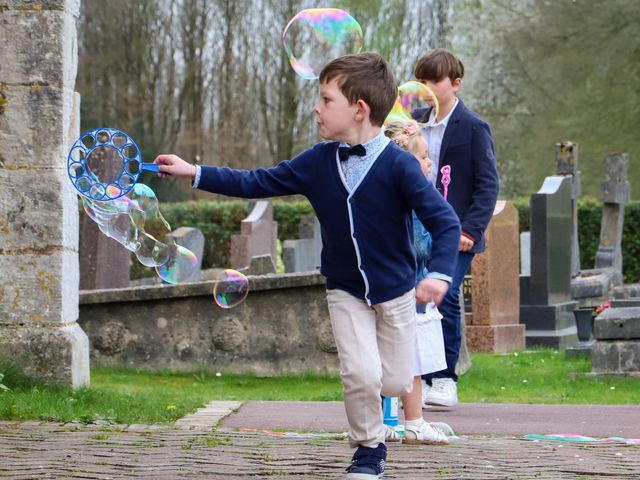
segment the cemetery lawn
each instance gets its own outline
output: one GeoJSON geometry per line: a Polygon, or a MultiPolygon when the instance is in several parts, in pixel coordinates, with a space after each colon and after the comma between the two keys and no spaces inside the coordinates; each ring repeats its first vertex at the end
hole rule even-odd
{"type": "MultiPolygon", "coordinates": [[[[200,371],[187,373],[158,372],[154,373],[118,368],[93,368],[91,374],[91,387],[75,390],[49,388],[29,382],[9,367],[0,365],[0,373],[6,373],[3,382],[10,390],[0,389],[0,419],[35,420],[66,422],[73,421],[102,424],[170,423],[213,400],[342,401],[342,390],[339,377],[312,375],[283,376],[272,378],[258,378],[253,375],[241,375],[200,371]]],[[[575,374],[590,372],[590,359],[564,359],[564,353],[548,349],[515,352],[502,355],[472,354],[473,367],[460,379],[459,394],[460,402],[567,404],[640,404],[640,397],[637,393],[640,383],[639,379],[607,378],[596,379],[575,374]]]]}

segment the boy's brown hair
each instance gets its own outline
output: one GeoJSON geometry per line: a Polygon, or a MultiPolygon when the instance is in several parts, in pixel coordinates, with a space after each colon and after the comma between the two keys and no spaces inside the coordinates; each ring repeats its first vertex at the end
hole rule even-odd
{"type": "Polygon", "coordinates": [[[368,52],[359,54],[347,55],[335,59],[326,65],[321,72],[319,79],[321,83],[328,82],[335,78],[342,93],[352,105],[361,99],[371,108],[370,120],[373,125],[381,126],[394,104],[397,97],[397,85],[393,74],[386,61],[378,53],[368,52]]]}
{"type": "Polygon", "coordinates": [[[452,83],[457,78],[463,79],[464,74],[464,66],[461,60],[451,52],[445,49],[438,48],[430,51],[423,55],[417,62],[414,69],[414,76],[420,81],[428,80],[438,82],[448,76],[452,83]]]}

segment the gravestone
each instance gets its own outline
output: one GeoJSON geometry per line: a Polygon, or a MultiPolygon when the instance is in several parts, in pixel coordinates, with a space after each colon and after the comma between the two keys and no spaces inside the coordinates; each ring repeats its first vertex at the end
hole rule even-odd
{"type": "Polygon", "coordinates": [[[610,307],[595,318],[593,335],[596,341],[592,348],[592,372],[597,375],[620,375],[640,377],[640,306],[626,306],[624,307],[610,307]]]}
{"type": "Polygon", "coordinates": [[[521,277],[520,322],[526,325],[526,347],[537,345],[562,348],[575,344],[577,340],[575,323],[572,311],[577,303],[571,299],[571,286],[572,210],[571,196],[572,192],[571,179],[567,177],[554,176],[546,178],[540,190],[531,196],[531,277],[521,277]]]}
{"type": "Polygon", "coordinates": [[[249,215],[241,222],[241,233],[231,237],[230,262],[233,269],[240,270],[248,268],[252,257],[269,254],[273,263],[273,270],[276,271],[276,262],[277,222],[273,222],[273,209],[271,200],[257,200],[249,215]]]}
{"type": "Polygon", "coordinates": [[[66,164],[68,150],[79,134],[79,95],[74,92],[77,64],[77,46],[76,23],[79,13],[79,3],[72,0],[58,0],[46,2],[11,1],[0,6],[0,271],[0,356],[12,362],[27,375],[48,383],[77,387],[89,384],[89,357],[88,338],[77,322],[79,312],[78,223],[77,195],[68,179],[66,164]]]}
{"type": "Polygon", "coordinates": [[[96,224],[86,215],[82,215],[80,222],[80,243],[79,247],[80,285],[80,290],[88,290],[112,288],[125,288],[129,286],[131,262],[131,254],[127,249],[115,240],[104,235],[96,224]]]}
{"type": "Polygon", "coordinates": [[[571,241],[572,245],[571,252],[571,269],[573,275],[580,271],[580,257],[578,233],[578,202],[581,192],[581,177],[578,168],[578,145],[570,141],[555,144],[556,150],[556,176],[568,176],[571,180],[571,210],[572,220],[571,241]]]}
{"type": "Polygon", "coordinates": [[[196,255],[197,259],[197,263],[194,268],[189,270],[191,274],[187,277],[183,278],[183,282],[196,282],[201,280],[201,271],[205,240],[204,235],[201,230],[191,227],[179,227],[171,233],[171,236],[177,244],[188,249],[196,255]]]}
{"type": "MultiPolygon", "coordinates": [[[[131,260],[130,251],[116,241],[102,233],[96,223],[83,213],[80,219],[80,241],[79,248],[80,270],[80,290],[87,290],[113,288],[124,288],[129,287],[131,260]]],[[[92,153],[87,162],[93,172],[101,179],[108,181],[116,179],[122,167],[122,163],[115,160],[118,151],[111,148],[98,147],[92,153]]],[[[120,215],[117,221],[122,228],[126,228],[130,218],[126,215],[120,215]]]]}
{"type": "Polygon", "coordinates": [[[518,211],[510,202],[498,201],[486,232],[487,248],[485,252],[475,255],[471,265],[472,291],[472,314],[467,318],[466,330],[468,349],[473,352],[505,353],[511,350],[525,349],[525,326],[519,323],[519,226],[518,211]]]}
{"type": "Polygon", "coordinates": [[[606,164],[606,179],[601,185],[601,194],[600,198],[603,203],[603,213],[601,225],[600,242],[596,257],[595,268],[601,268],[612,267],[619,272],[622,272],[622,255],[621,244],[624,219],[624,206],[628,203],[630,195],[630,185],[627,179],[628,158],[627,154],[612,154],[607,157],[606,164]]]}
{"type": "MultiPolygon", "coordinates": [[[[197,259],[197,263],[193,268],[189,268],[189,275],[184,271],[181,272],[180,283],[192,282],[198,282],[202,280],[207,280],[218,277],[220,273],[223,269],[211,269],[211,272],[202,272],[202,265],[205,240],[204,235],[201,230],[191,227],[180,227],[169,234],[175,243],[188,249],[194,253],[197,259]]],[[[157,275],[153,275],[146,277],[135,279],[130,281],[128,287],[161,284],[163,280],[157,275]]],[[[134,262],[138,260],[134,257],[132,257],[134,262]]],[[[153,267],[148,268],[153,269],[153,267]]]]}
{"type": "Polygon", "coordinates": [[[521,232],[520,235],[520,274],[526,276],[530,276],[531,272],[531,239],[530,232],[521,232]]]}
{"type": "Polygon", "coordinates": [[[283,260],[286,273],[318,270],[320,268],[322,245],[320,223],[315,215],[312,215],[301,218],[299,228],[299,239],[295,240],[285,240],[283,247],[283,260]]]}
{"type": "Polygon", "coordinates": [[[599,248],[596,253],[595,269],[583,270],[572,279],[572,298],[577,299],[598,299],[603,300],[609,297],[613,288],[623,283],[623,263],[621,245],[624,220],[624,205],[629,202],[630,186],[627,180],[627,173],[628,159],[626,154],[612,154],[606,158],[606,176],[601,185],[601,191],[600,198],[603,203],[599,248]]]}

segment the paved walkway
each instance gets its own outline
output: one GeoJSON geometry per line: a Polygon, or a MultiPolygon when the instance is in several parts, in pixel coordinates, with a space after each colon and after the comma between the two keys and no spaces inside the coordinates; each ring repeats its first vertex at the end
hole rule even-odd
{"type": "MultiPolygon", "coordinates": [[[[342,434],[347,425],[341,403],[250,402],[240,407],[234,402],[216,402],[171,426],[118,425],[106,427],[33,422],[0,422],[0,478],[22,479],[67,478],[98,479],[146,478],[163,479],[220,478],[341,478],[351,453],[342,434]],[[322,435],[314,432],[335,432],[322,435]]],[[[386,479],[640,479],[640,447],[620,444],[579,445],[559,442],[523,440],[522,433],[575,433],[600,437],[609,436],[640,437],[640,407],[561,406],[464,404],[450,410],[428,411],[424,414],[429,420],[448,421],[464,439],[446,446],[390,445],[386,479]]]]}

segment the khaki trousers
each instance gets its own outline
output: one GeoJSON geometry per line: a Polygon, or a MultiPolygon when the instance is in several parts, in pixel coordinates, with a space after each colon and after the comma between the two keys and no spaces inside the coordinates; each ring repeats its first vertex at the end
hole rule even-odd
{"type": "Polygon", "coordinates": [[[412,388],[416,324],[415,293],[413,289],[399,297],[380,304],[369,306],[363,301],[342,290],[333,289],[327,291],[328,307],[339,357],[346,412],[349,424],[349,440],[351,447],[364,446],[374,448],[385,441],[385,435],[380,396],[397,397],[409,392],[412,388]]]}

